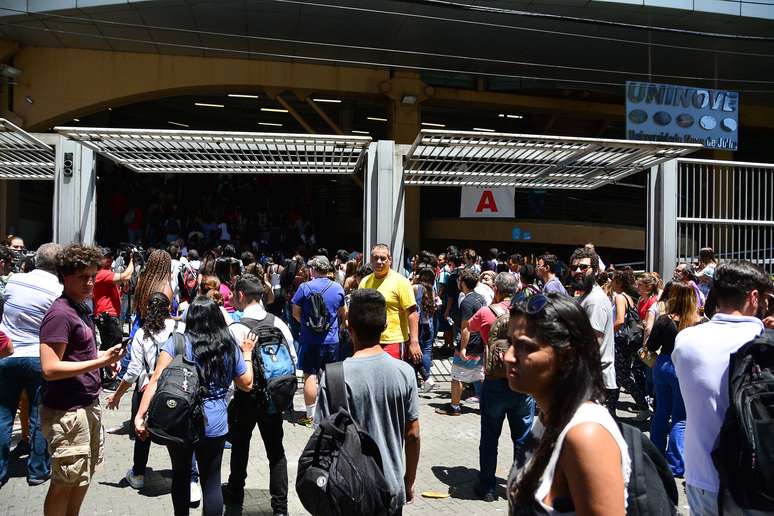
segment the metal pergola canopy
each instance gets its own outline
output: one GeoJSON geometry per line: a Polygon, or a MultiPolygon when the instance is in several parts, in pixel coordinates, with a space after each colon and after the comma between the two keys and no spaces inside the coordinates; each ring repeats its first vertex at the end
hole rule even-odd
{"type": "Polygon", "coordinates": [[[309,135],[297,134],[133,129],[56,127],[56,131],[72,140],[77,141],[119,164],[139,173],[209,173],[232,174],[248,173],[275,174],[353,174],[366,162],[364,157],[372,138],[364,136],[309,135]]]}
{"type": "Polygon", "coordinates": [[[53,180],[55,175],[55,150],[51,147],[7,120],[0,118],[0,179],[23,180],[53,180]]]}
{"type": "Polygon", "coordinates": [[[553,189],[594,189],[617,181],[662,162],[683,156],[703,147],[699,144],[684,144],[517,134],[486,132],[464,132],[441,130],[422,130],[406,155],[404,163],[404,181],[408,185],[502,187],[553,189]]]}

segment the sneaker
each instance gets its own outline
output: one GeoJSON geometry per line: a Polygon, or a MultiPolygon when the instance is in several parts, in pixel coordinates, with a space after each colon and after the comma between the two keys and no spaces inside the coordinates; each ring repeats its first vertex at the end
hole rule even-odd
{"type": "Polygon", "coordinates": [[[462,401],[466,404],[478,404],[480,403],[480,399],[476,396],[471,396],[462,401]]]}
{"type": "Polygon", "coordinates": [[[497,494],[493,491],[488,491],[484,492],[480,485],[476,484],[473,488],[474,493],[485,502],[493,502],[497,500],[497,494]]]}
{"type": "Polygon", "coordinates": [[[224,484],[222,487],[222,492],[224,500],[224,504],[228,506],[242,506],[244,498],[244,490],[237,490],[233,488],[228,484],[224,484]]]}
{"type": "Polygon", "coordinates": [[[39,479],[27,479],[27,482],[29,486],[33,487],[41,485],[48,481],[50,479],[50,475],[47,476],[39,479]]]}
{"type": "Polygon", "coordinates": [[[134,489],[137,490],[143,489],[144,485],[144,475],[134,475],[132,469],[129,469],[127,472],[125,477],[130,486],[134,489]]]}
{"type": "Polygon", "coordinates": [[[312,417],[303,416],[298,419],[298,423],[303,426],[310,428],[313,427],[314,422],[312,417]]]}
{"type": "Polygon", "coordinates": [[[198,482],[192,481],[190,484],[190,507],[194,508],[199,506],[200,502],[201,502],[202,494],[200,486],[198,482]]]}
{"type": "Polygon", "coordinates": [[[435,411],[437,414],[451,416],[459,416],[461,413],[461,409],[458,405],[456,408],[450,404],[443,408],[437,408],[435,411]]]}
{"type": "Polygon", "coordinates": [[[423,393],[428,393],[433,390],[435,386],[435,381],[431,378],[429,378],[423,382],[421,389],[423,393]]]}

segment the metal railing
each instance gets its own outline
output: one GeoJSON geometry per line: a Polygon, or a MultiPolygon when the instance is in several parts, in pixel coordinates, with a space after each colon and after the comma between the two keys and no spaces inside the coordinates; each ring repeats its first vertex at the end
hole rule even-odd
{"type": "Polygon", "coordinates": [[[774,273],[774,164],[705,160],[683,158],[678,160],[678,188],[677,211],[678,260],[690,263],[697,261],[700,248],[711,247],[720,261],[731,259],[745,259],[757,264],[770,273],[774,273]]]}

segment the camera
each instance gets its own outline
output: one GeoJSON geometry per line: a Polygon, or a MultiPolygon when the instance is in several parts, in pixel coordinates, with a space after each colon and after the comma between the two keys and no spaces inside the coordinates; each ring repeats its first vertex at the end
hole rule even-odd
{"type": "Polygon", "coordinates": [[[34,259],[36,252],[27,250],[15,250],[11,249],[13,257],[13,272],[16,273],[22,272],[22,267],[25,262],[31,261],[32,268],[28,267],[24,272],[29,272],[29,270],[34,269],[34,259]]]}

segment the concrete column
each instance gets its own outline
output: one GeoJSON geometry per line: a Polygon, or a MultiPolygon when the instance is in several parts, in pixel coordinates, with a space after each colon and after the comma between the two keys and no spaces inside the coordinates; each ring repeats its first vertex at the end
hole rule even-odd
{"type": "Polygon", "coordinates": [[[55,242],[64,244],[79,242],[89,245],[93,245],[96,223],[96,158],[92,150],[76,142],[61,137],[56,146],[56,159],[53,220],[54,233],[53,238],[55,242]],[[71,164],[72,176],[65,176],[65,167],[70,168],[71,164]]]}
{"type": "Polygon", "coordinates": [[[378,141],[370,145],[368,153],[368,165],[365,173],[364,194],[364,221],[363,250],[367,254],[376,243],[386,244],[391,250],[394,270],[399,270],[404,258],[404,222],[405,210],[404,205],[405,193],[402,170],[402,157],[394,141],[378,141]]]}
{"type": "Polygon", "coordinates": [[[678,182],[677,178],[678,164],[676,160],[671,160],[651,168],[648,177],[648,205],[646,245],[647,270],[657,271],[665,281],[671,277],[677,261],[678,238],[677,223],[678,182]]]}
{"type": "MultiPolygon", "coordinates": [[[[393,77],[380,85],[381,89],[390,100],[390,136],[397,144],[412,144],[421,128],[421,103],[434,93],[433,88],[425,85],[422,81],[418,72],[395,72],[393,77]]],[[[406,186],[405,191],[405,244],[412,254],[418,252],[421,240],[420,199],[420,186],[406,186]]]]}

